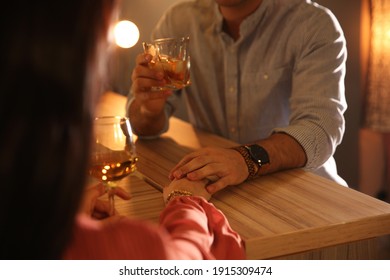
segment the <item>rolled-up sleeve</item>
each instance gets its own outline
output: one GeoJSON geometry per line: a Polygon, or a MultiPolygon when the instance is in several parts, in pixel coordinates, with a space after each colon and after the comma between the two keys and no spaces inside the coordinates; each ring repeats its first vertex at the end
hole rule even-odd
{"type": "Polygon", "coordinates": [[[321,13],[310,20],[303,26],[300,49],[300,55],[297,59],[293,73],[292,93],[290,100],[291,113],[289,126],[276,128],[273,132],[284,132],[295,138],[301,145],[305,151],[307,156],[306,168],[314,170],[326,162],[334,153],[337,146],[342,140],[345,128],[345,120],[343,115],[347,107],[345,96],[344,81],[346,68],[345,66],[347,55],[345,38],[341,28],[334,16],[328,10],[328,13],[321,13]]]}

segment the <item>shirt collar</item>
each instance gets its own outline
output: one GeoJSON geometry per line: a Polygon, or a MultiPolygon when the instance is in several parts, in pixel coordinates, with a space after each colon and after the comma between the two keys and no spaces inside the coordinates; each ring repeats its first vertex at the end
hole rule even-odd
{"type": "MultiPolygon", "coordinates": [[[[259,7],[258,7],[256,11],[249,16],[241,23],[240,30],[240,36],[245,37],[258,27],[259,23],[267,16],[267,11],[269,7],[272,3],[272,0],[263,0],[259,7]]],[[[215,17],[214,24],[215,31],[219,33],[222,32],[223,24],[223,18],[221,13],[220,13],[218,5],[216,4],[214,0],[199,0],[200,3],[209,5],[209,7],[214,9],[214,13],[215,17]]]]}

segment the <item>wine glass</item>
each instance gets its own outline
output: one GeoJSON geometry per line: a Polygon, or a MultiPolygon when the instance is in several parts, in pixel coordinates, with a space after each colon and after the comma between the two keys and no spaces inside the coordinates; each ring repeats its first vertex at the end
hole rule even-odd
{"type": "Polygon", "coordinates": [[[109,199],[109,216],[114,215],[115,211],[114,198],[114,194],[113,190],[117,185],[118,181],[132,173],[136,170],[136,163],[138,159],[136,155],[134,138],[129,119],[121,116],[105,116],[95,118],[93,125],[94,133],[94,141],[92,145],[90,160],[89,174],[100,181],[105,184],[109,199]]]}

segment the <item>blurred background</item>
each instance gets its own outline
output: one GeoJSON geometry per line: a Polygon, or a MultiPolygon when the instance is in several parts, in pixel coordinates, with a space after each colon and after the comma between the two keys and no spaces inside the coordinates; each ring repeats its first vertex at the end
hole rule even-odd
{"type": "MultiPolygon", "coordinates": [[[[362,126],[365,102],[367,63],[370,41],[370,0],[318,0],[317,2],[333,11],[343,28],[347,40],[348,52],[346,84],[346,96],[349,108],[346,113],[346,131],[343,142],[337,150],[335,156],[339,169],[339,173],[348,183],[352,187],[374,196],[385,186],[385,168],[384,145],[382,138],[382,133],[362,126]]],[[[138,26],[140,35],[138,42],[132,48],[124,48],[116,47],[110,65],[110,89],[123,95],[127,95],[131,85],[131,73],[134,66],[135,56],[142,51],[142,41],[149,41],[151,31],[162,14],[170,5],[187,0],[123,0],[121,12],[119,20],[130,20],[138,26]]]]}
{"type": "Polygon", "coordinates": [[[110,67],[111,71],[110,76],[110,88],[114,91],[123,95],[127,95],[131,84],[131,73],[135,63],[135,58],[139,53],[143,52],[142,42],[150,42],[150,34],[160,17],[167,8],[175,3],[185,1],[183,0],[122,0],[122,8],[119,16],[119,20],[127,20],[136,24],[139,30],[139,40],[132,48],[121,48],[116,45],[111,61],[110,67]]]}

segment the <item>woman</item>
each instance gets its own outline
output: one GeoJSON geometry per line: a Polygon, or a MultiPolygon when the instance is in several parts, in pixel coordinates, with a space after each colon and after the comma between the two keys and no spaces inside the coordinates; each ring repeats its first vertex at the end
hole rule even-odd
{"type": "MultiPolygon", "coordinates": [[[[116,217],[94,221],[95,212],[101,209],[97,198],[105,192],[102,186],[85,187],[91,136],[91,127],[96,102],[102,90],[106,53],[109,46],[107,35],[118,5],[115,0],[78,0],[62,2],[60,7],[57,2],[35,1],[9,2],[1,9],[0,24],[2,37],[1,52],[1,66],[0,136],[0,174],[2,181],[2,192],[0,196],[0,241],[0,259],[180,259],[245,258],[241,238],[231,229],[223,214],[205,200],[209,198],[204,188],[205,182],[188,182],[178,179],[163,191],[168,207],[162,212],[160,228],[145,222],[116,217]]],[[[126,193],[118,191],[119,197],[128,198],[126,193]]]]}

